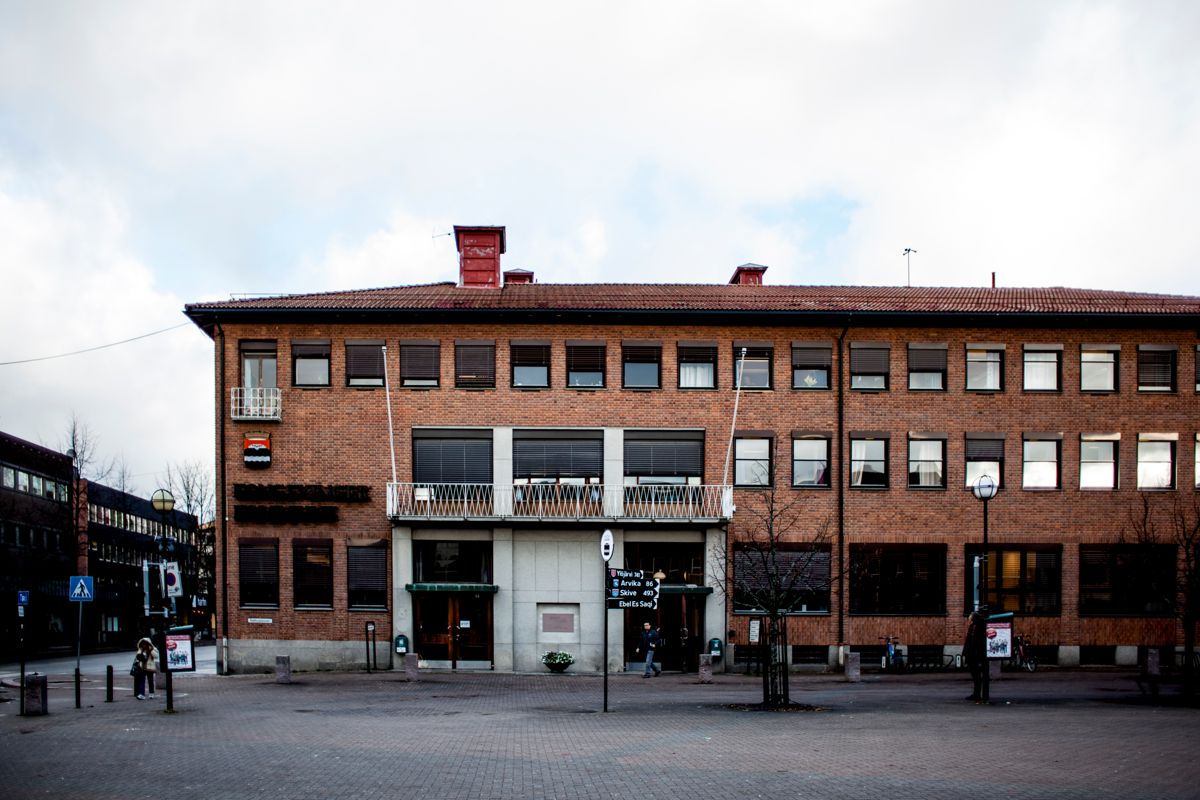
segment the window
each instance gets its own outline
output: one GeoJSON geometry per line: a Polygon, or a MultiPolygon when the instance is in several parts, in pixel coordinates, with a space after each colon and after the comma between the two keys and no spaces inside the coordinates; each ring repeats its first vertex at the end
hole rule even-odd
{"type": "Polygon", "coordinates": [[[310,341],[298,340],[291,343],[293,366],[293,386],[325,387],[330,385],[330,343],[326,341],[310,341]]]}
{"type": "Polygon", "coordinates": [[[548,343],[515,343],[510,346],[512,379],[512,386],[519,388],[545,388],[549,386],[550,347],[548,343]]]}
{"type": "Polygon", "coordinates": [[[1024,352],[1024,391],[1048,392],[1059,391],[1061,383],[1061,349],[1037,348],[1027,346],[1024,352]]]}
{"type": "Polygon", "coordinates": [[[968,346],[966,353],[966,365],[967,369],[966,386],[967,391],[1003,391],[1003,348],[998,346],[968,346]]]}
{"type": "Polygon", "coordinates": [[[1119,434],[1082,434],[1080,444],[1080,489],[1117,489],[1117,464],[1119,434]]]}
{"type": "Polygon", "coordinates": [[[402,342],[400,346],[400,377],[402,386],[411,387],[437,387],[440,382],[440,344],[436,342],[402,342]]]}
{"type": "Polygon", "coordinates": [[[0,469],[0,475],[2,475],[2,487],[11,489],[15,487],[16,475],[16,471],[13,467],[5,466],[0,469]]]}
{"type": "Polygon", "coordinates": [[[830,487],[830,480],[828,467],[829,447],[829,440],[828,436],[812,437],[793,438],[793,464],[792,468],[793,486],[808,487],[830,487]]]}
{"type": "Polygon", "coordinates": [[[946,345],[910,344],[908,350],[908,389],[916,391],[944,391],[946,387],[947,349],[946,345]]]}
{"type": "Polygon", "coordinates": [[[1138,352],[1138,392],[1175,392],[1176,352],[1174,347],[1170,346],[1140,345],[1138,352]]]}
{"type": "Polygon", "coordinates": [[[384,372],[385,366],[382,340],[374,342],[346,342],[346,370],[347,386],[356,387],[379,387],[384,385],[384,372]]]}
{"type": "Polygon", "coordinates": [[[1200,345],[1198,345],[1196,349],[1195,358],[1195,391],[1200,393],[1200,345]]]}
{"type": "Polygon", "coordinates": [[[266,541],[240,540],[239,545],[239,591],[241,607],[279,607],[279,595],[278,542],[274,540],[266,541]]]}
{"type": "Polygon", "coordinates": [[[603,441],[599,432],[592,438],[582,438],[575,434],[574,438],[537,436],[523,432],[515,432],[513,442],[513,465],[515,514],[541,516],[541,509],[547,502],[568,501],[580,512],[598,513],[602,497],[600,486],[603,464],[603,441]]]}
{"type": "Polygon", "coordinates": [[[772,481],[771,462],[772,440],[768,438],[757,438],[742,437],[735,438],[734,457],[735,485],[742,486],[769,486],[772,481]]]}
{"type": "Polygon", "coordinates": [[[741,345],[734,343],[734,386],[749,389],[770,389],[772,385],[771,379],[773,348],[769,346],[759,346],[741,345]],[[741,355],[745,349],[745,356],[741,355]]]}
{"type": "Polygon", "coordinates": [[[792,614],[830,611],[831,548],[827,546],[776,542],[773,549],[765,539],[761,541],[739,542],[734,544],[733,596],[733,613],[768,613],[777,609],[792,614]]]}
{"type": "Polygon", "coordinates": [[[1174,609],[1176,588],[1176,549],[1174,545],[1129,544],[1125,545],[1080,545],[1080,586],[1079,615],[1154,616],[1169,616],[1174,609]]]}
{"type": "Polygon", "coordinates": [[[965,444],[965,487],[971,489],[982,475],[987,475],[993,478],[998,489],[1003,485],[1002,477],[1004,454],[1004,440],[1000,438],[984,437],[976,438],[969,434],[965,444]]]}
{"type": "Polygon", "coordinates": [[[1059,455],[1060,441],[1045,439],[1026,439],[1023,443],[1023,489],[1059,489],[1059,455]]]}
{"type": "Polygon", "coordinates": [[[388,592],[387,573],[387,562],[388,550],[385,543],[361,546],[348,545],[347,550],[347,584],[348,606],[351,610],[360,609],[386,609],[388,592]]]}
{"type": "Polygon", "coordinates": [[[832,355],[832,346],[822,345],[794,344],[792,348],[792,385],[793,389],[816,390],[826,390],[830,388],[830,379],[832,355]]]}
{"type": "Polygon", "coordinates": [[[945,441],[939,438],[910,438],[908,444],[908,484],[910,488],[945,488],[945,441]]]}
{"type": "Polygon", "coordinates": [[[459,431],[416,431],[413,440],[413,481],[419,484],[491,484],[493,460],[490,433],[486,436],[467,436],[459,431]]]}
{"type": "Polygon", "coordinates": [[[716,389],[717,347],[713,345],[688,345],[680,344],[677,349],[677,358],[680,389],[716,389]]]}
{"type": "Polygon", "coordinates": [[[1200,432],[1196,436],[1194,463],[1194,484],[1196,488],[1200,488],[1200,432]]]}
{"type": "Polygon", "coordinates": [[[661,359],[661,345],[652,345],[628,344],[622,346],[623,387],[627,388],[656,389],[660,387],[661,359]]]}
{"type": "Polygon", "coordinates": [[[1173,434],[1141,434],[1139,438],[1137,459],[1137,489],[1173,489],[1175,485],[1174,462],[1176,441],[1173,434]]]}
{"type": "Polygon", "coordinates": [[[852,434],[851,442],[850,475],[850,486],[861,488],[886,488],[888,484],[887,475],[887,440],[880,438],[855,438],[852,434]]]}
{"type": "Polygon", "coordinates": [[[413,542],[414,568],[417,582],[444,583],[490,583],[492,579],[492,543],[488,541],[438,541],[420,540],[413,542]]]}
{"type": "Polygon", "coordinates": [[[850,545],[850,614],[881,614],[924,615],[945,614],[945,575],[946,549],[944,545],[850,545]]]}
{"type": "Polygon", "coordinates": [[[495,386],[495,352],[494,343],[465,342],[456,344],[455,362],[456,388],[491,388],[495,386]]]}
{"type": "MultiPolygon", "coordinates": [[[[1006,546],[988,549],[987,556],[987,584],[982,602],[986,603],[992,613],[1005,612],[1036,616],[1058,616],[1061,609],[1061,546],[1006,546]]],[[[975,588],[974,558],[982,553],[982,548],[977,545],[967,545],[964,572],[965,582],[964,607],[967,612],[973,609],[975,588]]]]}
{"type": "Polygon", "coordinates": [[[567,343],[566,351],[567,386],[578,388],[602,388],[605,384],[605,375],[606,347],[602,344],[574,345],[567,343]]]}
{"type": "Polygon", "coordinates": [[[666,432],[626,431],[623,450],[624,481],[627,486],[681,485],[686,484],[699,485],[703,474],[703,444],[702,433],[682,432],[673,436],[666,432]]]}
{"type": "Polygon", "coordinates": [[[1095,392],[1116,392],[1118,387],[1119,346],[1084,345],[1081,351],[1080,380],[1080,391],[1095,392]]]}
{"type": "Polygon", "coordinates": [[[890,351],[888,347],[853,343],[850,346],[850,388],[860,390],[886,390],[888,386],[890,351]]]}
{"type": "Polygon", "coordinates": [[[333,591],[332,546],[330,540],[295,540],[293,544],[294,605],[298,608],[331,608],[333,591]]]}
{"type": "Polygon", "coordinates": [[[277,388],[277,357],[276,342],[272,340],[245,340],[240,343],[242,370],[242,384],[244,388],[277,388]]]}

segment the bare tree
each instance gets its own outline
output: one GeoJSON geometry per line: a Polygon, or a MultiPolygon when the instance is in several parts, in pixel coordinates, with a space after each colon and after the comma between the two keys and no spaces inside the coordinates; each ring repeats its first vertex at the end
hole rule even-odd
{"type": "Polygon", "coordinates": [[[1165,497],[1142,493],[1140,499],[1130,510],[1128,525],[1121,538],[1142,550],[1139,561],[1144,568],[1139,570],[1137,582],[1155,604],[1167,610],[1182,623],[1184,651],[1182,693],[1189,698],[1193,693],[1196,676],[1194,667],[1195,631],[1200,612],[1200,505],[1200,497],[1193,495],[1189,501],[1173,494],[1168,504],[1165,497]],[[1173,548],[1177,561],[1177,570],[1162,570],[1154,568],[1154,549],[1163,546],[1173,548]]]}
{"type": "Polygon", "coordinates": [[[765,642],[763,649],[763,706],[769,708],[782,708],[791,704],[788,680],[788,656],[787,615],[806,610],[827,610],[834,577],[831,554],[831,523],[829,517],[818,517],[808,508],[813,498],[803,493],[780,493],[770,487],[759,492],[746,492],[737,510],[736,529],[725,553],[716,554],[716,561],[724,570],[735,611],[757,612],[766,623],[765,642]]]}
{"type": "Polygon", "coordinates": [[[215,496],[213,471],[198,460],[189,460],[166,465],[166,485],[175,497],[179,509],[196,517],[199,524],[202,525],[215,519],[215,496]]]}
{"type": "Polygon", "coordinates": [[[114,469],[114,461],[110,459],[104,460],[99,453],[99,441],[86,422],[73,411],[62,440],[60,450],[65,453],[74,452],[75,467],[79,477],[85,480],[98,482],[107,480],[114,469]]]}

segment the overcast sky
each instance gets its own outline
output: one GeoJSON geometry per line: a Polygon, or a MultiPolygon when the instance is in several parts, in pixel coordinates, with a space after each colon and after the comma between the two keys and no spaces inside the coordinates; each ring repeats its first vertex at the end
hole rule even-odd
{"type": "MultiPolygon", "coordinates": [[[[913,285],[978,285],[1061,286],[1198,294],[1200,167],[1200,4],[1193,2],[756,2],[255,3],[0,2],[0,363],[48,356],[126,339],[181,323],[183,303],[244,293],[278,293],[456,280],[453,224],[507,225],[505,268],[531,268],[541,282],[725,282],[739,263],[767,264],[769,284],[905,284],[905,247],[910,247],[913,285]]],[[[140,492],[153,490],[166,463],[213,459],[214,417],[212,343],[192,325],[81,356],[0,367],[0,430],[57,448],[73,411],[88,424],[108,457],[125,456],[140,492]]]]}

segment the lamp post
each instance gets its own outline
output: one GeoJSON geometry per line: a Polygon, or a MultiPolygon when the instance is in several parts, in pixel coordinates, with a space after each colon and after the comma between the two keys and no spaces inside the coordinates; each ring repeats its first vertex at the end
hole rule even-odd
{"type": "MultiPolygon", "coordinates": [[[[164,570],[166,556],[173,548],[173,543],[168,536],[167,516],[173,512],[175,501],[171,491],[159,488],[152,493],[151,502],[153,509],[161,516],[162,528],[157,538],[157,548],[159,552],[159,567],[160,577],[165,575],[164,570]]],[[[166,636],[173,624],[174,597],[171,597],[170,610],[164,602],[162,613],[164,617],[164,631],[161,640],[161,657],[166,686],[166,712],[173,712],[173,690],[172,673],[169,667],[166,636]]],[[[165,602],[166,590],[165,580],[160,579],[160,588],[165,602]]]]}
{"type": "MultiPolygon", "coordinates": [[[[981,556],[976,557],[976,570],[977,580],[975,592],[975,610],[983,616],[985,624],[988,615],[987,594],[988,506],[988,502],[996,495],[998,488],[995,480],[988,474],[979,477],[972,487],[973,495],[983,503],[983,550],[981,556]]],[[[982,676],[980,696],[983,703],[988,703],[990,696],[990,663],[987,657],[987,639],[985,635],[981,640],[982,653],[980,653],[982,676]]]]}

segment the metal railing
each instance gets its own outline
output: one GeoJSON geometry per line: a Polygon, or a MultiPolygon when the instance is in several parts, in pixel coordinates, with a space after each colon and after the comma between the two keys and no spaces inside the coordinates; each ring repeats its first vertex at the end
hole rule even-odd
{"type": "Polygon", "coordinates": [[[547,484],[511,484],[389,483],[387,487],[387,514],[392,518],[443,519],[451,518],[574,519],[705,520],[727,519],[734,513],[732,487],[717,485],[653,486],[547,484]]]}
{"type": "Polygon", "coordinates": [[[236,387],[231,389],[231,417],[236,420],[270,420],[279,421],[281,417],[281,390],[277,388],[252,388],[236,387]]]}

